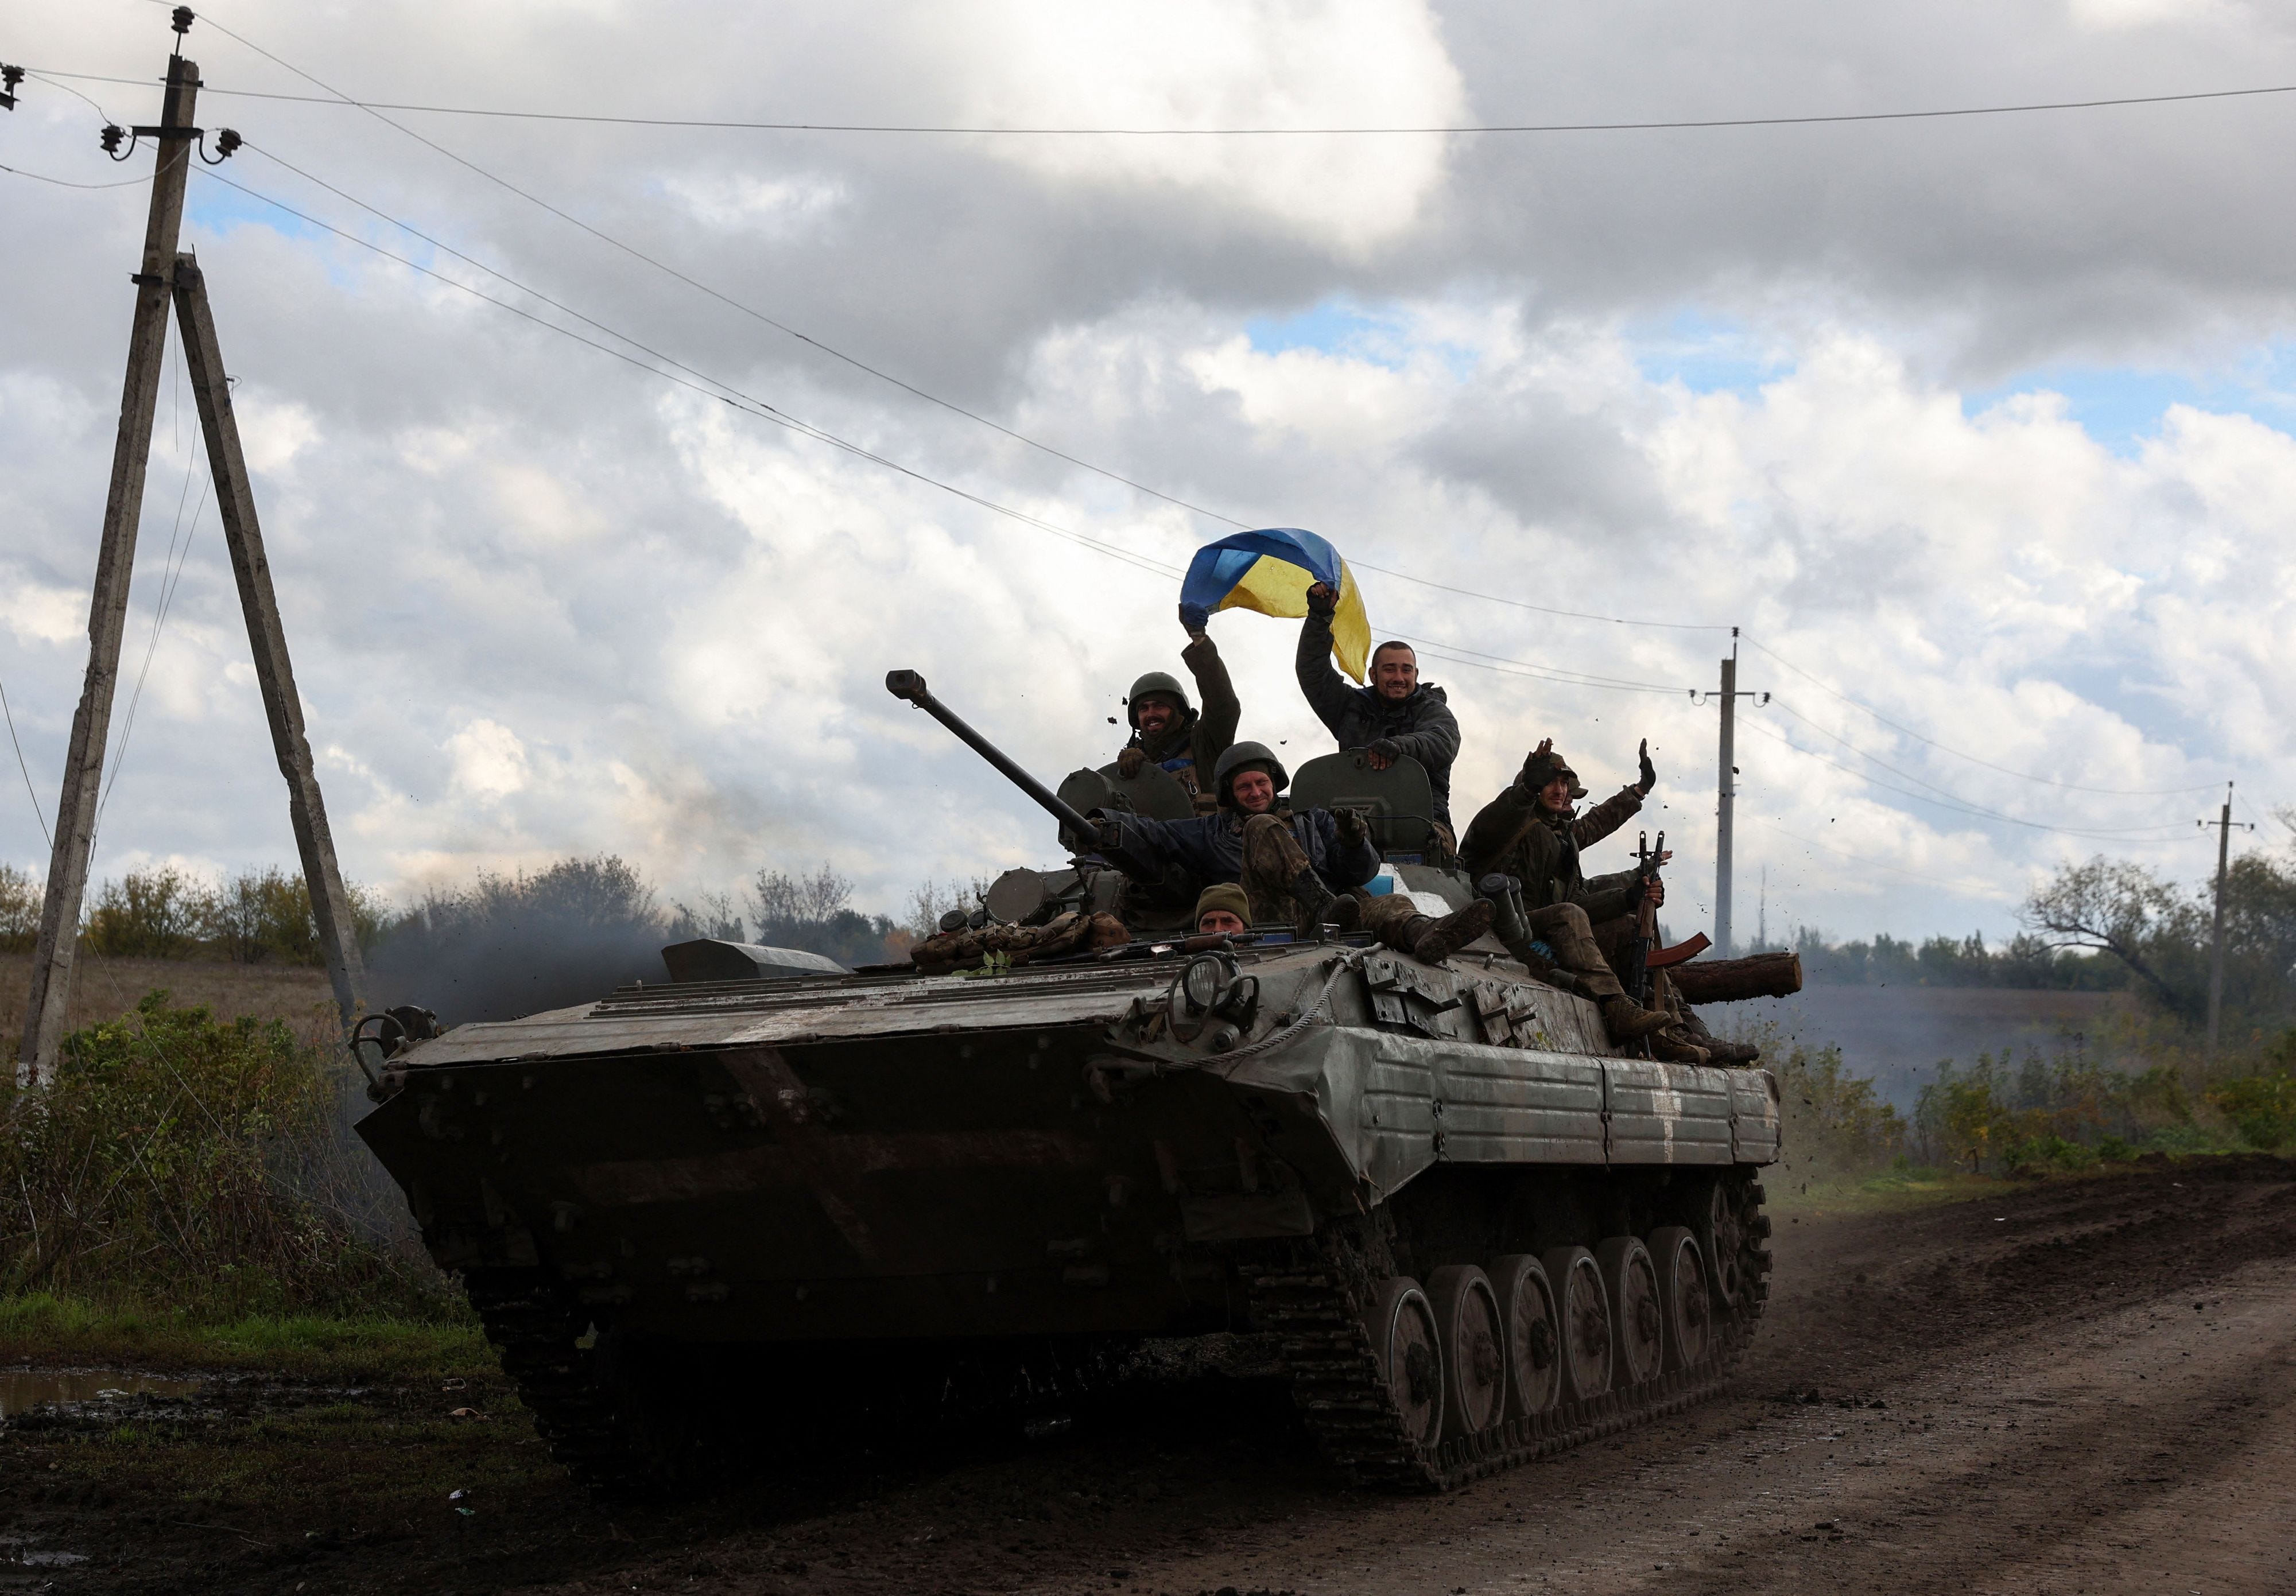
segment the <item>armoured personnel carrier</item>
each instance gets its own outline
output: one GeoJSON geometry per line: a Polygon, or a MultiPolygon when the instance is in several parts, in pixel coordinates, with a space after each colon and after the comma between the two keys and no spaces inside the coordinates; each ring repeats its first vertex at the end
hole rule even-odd
{"type": "MultiPolygon", "coordinates": [[[[762,1371],[779,1410],[881,1414],[896,1390],[932,1395],[988,1355],[1074,1367],[1140,1340],[1242,1330],[1272,1338],[1308,1428],[1346,1474],[1384,1487],[1443,1488],[1688,1404],[1720,1386],[1761,1316],[1769,1263],[1759,1171],[1780,1154],[1778,1088],[1767,1070],[1684,1066],[1618,1055],[1591,1003],[1532,980],[1492,944],[1432,967],[1357,938],[1305,939],[1266,927],[1238,937],[1169,937],[931,975],[912,968],[631,986],[589,1004],[430,1035],[406,1023],[359,1132],[403,1187],[437,1263],[458,1273],[554,1456],[596,1490],[683,1490],[709,1476],[716,1367],[762,1371]]],[[[1464,904],[1465,880],[1426,862],[1429,836],[1406,763],[1374,775],[1343,754],[1304,766],[1299,787],[1375,808],[1398,890],[1464,904]]],[[[1044,921],[1107,896],[1112,884],[1088,856],[1065,871],[1005,878],[988,899],[1044,921]]],[[[1072,840],[1093,823],[993,750],[905,672],[888,684],[947,722],[1058,815],[1072,840]]]]}

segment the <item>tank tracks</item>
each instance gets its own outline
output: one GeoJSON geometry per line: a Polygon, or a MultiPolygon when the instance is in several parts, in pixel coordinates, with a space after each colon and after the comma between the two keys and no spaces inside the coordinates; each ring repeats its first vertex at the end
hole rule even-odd
{"type": "Polygon", "coordinates": [[[1767,1297],[1769,1220],[1759,1213],[1761,1187],[1750,1183],[1751,1207],[1740,1255],[1743,1278],[1738,1304],[1716,1311],[1717,1343],[1699,1364],[1627,1388],[1559,1404],[1545,1414],[1514,1418],[1472,1436],[1447,1437],[1431,1448],[1408,1436],[1363,1322],[1360,1296],[1332,1260],[1300,1255],[1292,1264],[1258,1271],[1250,1279],[1250,1315],[1256,1327],[1279,1336],[1297,1406],[1324,1456],[1357,1485],[1390,1492],[1440,1492],[1685,1410],[1724,1391],[1760,1319],[1767,1297]]]}
{"type": "Polygon", "coordinates": [[[466,1289],[488,1335],[553,1459],[586,1488],[599,1494],[652,1494],[676,1484],[675,1460],[660,1458],[620,1402],[599,1347],[579,1345],[589,1334],[592,1314],[555,1281],[531,1272],[492,1272],[466,1277],[466,1289]]]}
{"type": "MultiPolygon", "coordinates": [[[[1253,1326],[1279,1338],[1296,1404],[1324,1453],[1355,1483],[1388,1491],[1441,1491],[1676,1413],[1720,1393],[1759,1322],[1767,1296],[1769,1221],[1759,1213],[1762,1189],[1749,1183],[1739,1303],[1716,1312],[1717,1343],[1702,1363],[1622,1390],[1561,1404],[1543,1415],[1513,1418],[1488,1430],[1426,1446],[1407,1436],[1362,1322],[1361,1271],[1308,1252],[1264,1260],[1246,1276],[1253,1326]]],[[[492,1271],[466,1276],[468,1296],[550,1455],[584,1487],[598,1494],[659,1496],[702,1484],[707,1452],[699,1435],[665,1420],[664,1404],[645,1401],[613,1367],[604,1346],[586,1346],[594,1316],[562,1284],[536,1271],[492,1271]]]]}

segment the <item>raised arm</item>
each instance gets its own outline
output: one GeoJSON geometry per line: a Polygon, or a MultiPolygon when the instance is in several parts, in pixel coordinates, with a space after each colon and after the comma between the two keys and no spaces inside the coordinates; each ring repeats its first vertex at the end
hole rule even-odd
{"type": "Polygon", "coordinates": [[[1470,823],[1458,848],[1461,863],[1472,878],[1503,868],[1529,827],[1537,823],[1537,797],[1522,789],[1519,783],[1512,783],[1477,813],[1470,823]]]}
{"type": "Polygon", "coordinates": [[[1191,640],[1181,655],[1197,686],[1200,708],[1194,737],[1194,757],[1206,782],[1218,758],[1234,741],[1240,723],[1241,705],[1217,646],[1205,632],[1203,613],[1183,605],[1181,620],[1190,629],[1191,640]]]}
{"type": "Polygon", "coordinates": [[[1308,612],[1303,622],[1294,667],[1298,681],[1308,703],[1335,738],[1341,735],[1349,709],[1357,701],[1357,692],[1332,663],[1332,625],[1338,596],[1320,583],[1308,592],[1308,612]]]}
{"type": "Polygon", "coordinates": [[[1650,755],[1647,740],[1644,740],[1638,749],[1638,780],[1574,820],[1571,828],[1573,839],[1582,849],[1611,835],[1640,810],[1643,800],[1654,788],[1658,778],[1650,755]]]}

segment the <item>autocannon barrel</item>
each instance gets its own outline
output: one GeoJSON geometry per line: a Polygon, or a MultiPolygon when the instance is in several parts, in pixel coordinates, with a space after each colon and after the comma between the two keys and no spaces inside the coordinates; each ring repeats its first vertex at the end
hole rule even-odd
{"type": "Polygon", "coordinates": [[[909,670],[889,671],[885,683],[890,692],[931,715],[1051,814],[1088,847],[1097,830],[1093,822],[1054,793],[933,696],[921,673],[909,670]]]}

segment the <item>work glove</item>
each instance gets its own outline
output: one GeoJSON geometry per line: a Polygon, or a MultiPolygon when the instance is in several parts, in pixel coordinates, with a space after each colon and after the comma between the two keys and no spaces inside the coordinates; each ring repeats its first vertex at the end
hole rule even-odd
{"type": "Polygon", "coordinates": [[[1333,811],[1338,836],[1343,842],[1352,846],[1366,841],[1371,834],[1365,813],[1359,809],[1343,806],[1333,811]]]}
{"type": "Polygon", "coordinates": [[[1638,752],[1639,765],[1639,790],[1646,797],[1654,788],[1658,778],[1650,756],[1646,739],[1641,742],[1638,752]]]}
{"type": "Polygon", "coordinates": [[[1393,739],[1384,737],[1374,741],[1367,745],[1366,751],[1377,756],[1390,764],[1405,756],[1403,751],[1393,739]]]}
{"type": "Polygon", "coordinates": [[[1116,762],[1119,776],[1127,781],[1137,778],[1147,767],[1150,762],[1144,750],[1136,746],[1128,746],[1119,751],[1116,762]]]}
{"type": "Polygon", "coordinates": [[[1306,602],[1309,613],[1328,621],[1335,615],[1339,596],[1336,591],[1327,585],[1319,582],[1310,586],[1306,594],[1306,602]]]}
{"type": "Polygon", "coordinates": [[[1178,608],[1179,619],[1185,631],[1193,637],[1203,634],[1208,626],[1210,613],[1205,606],[1183,602],[1178,608]]]}

